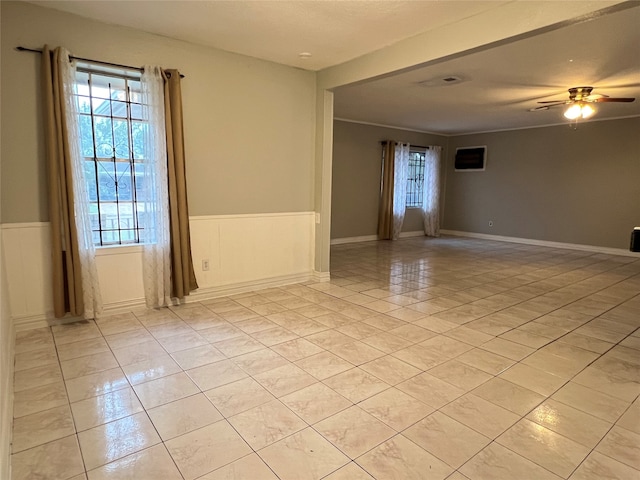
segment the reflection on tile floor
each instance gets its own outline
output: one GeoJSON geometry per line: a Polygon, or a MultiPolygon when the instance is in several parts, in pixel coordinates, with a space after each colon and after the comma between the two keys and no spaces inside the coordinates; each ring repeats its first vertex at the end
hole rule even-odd
{"type": "Polygon", "coordinates": [[[15,402],[12,463],[14,479],[228,479],[266,480],[453,479],[531,480],[558,479],[587,480],[640,478],[640,262],[636,258],[459,238],[413,238],[390,242],[373,242],[332,247],[331,282],[289,285],[167,309],[115,315],[97,320],[17,333],[16,345],[15,402]]]}

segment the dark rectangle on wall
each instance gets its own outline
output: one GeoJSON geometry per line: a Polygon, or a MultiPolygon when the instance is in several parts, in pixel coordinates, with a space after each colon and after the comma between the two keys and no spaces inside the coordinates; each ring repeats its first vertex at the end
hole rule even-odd
{"type": "Polygon", "coordinates": [[[455,171],[481,171],[485,170],[486,158],[486,146],[476,146],[472,147],[460,147],[456,149],[456,152],[454,165],[455,171]]]}

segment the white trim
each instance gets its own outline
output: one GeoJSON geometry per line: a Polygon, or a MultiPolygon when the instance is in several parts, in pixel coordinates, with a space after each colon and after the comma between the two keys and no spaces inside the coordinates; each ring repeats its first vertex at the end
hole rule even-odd
{"type": "Polygon", "coordinates": [[[228,219],[249,218],[281,217],[292,216],[314,216],[315,219],[315,211],[304,211],[302,212],[287,212],[265,213],[243,214],[234,214],[214,215],[192,216],[189,217],[189,221],[212,220],[228,219]]]}
{"type": "Polygon", "coordinates": [[[32,228],[48,228],[51,222],[27,222],[21,223],[15,222],[17,223],[1,223],[1,230],[19,229],[32,228]]]}
{"type": "Polygon", "coordinates": [[[330,272],[322,272],[314,270],[313,273],[313,280],[315,280],[319,282],[328,282],[330,279],[330,272]]]}
{"type": "Polygon", "coordinates": [[[583,251],[597,253],[626,256],[640,258],[640,253],[633,252],[623,249],[590,245],[576,244],[570,243],[549,241],[516,237],[512,237],[461,231],[449,230],[441,230],[442,234],[462,237],[466,237],[490,240],[548,247],[553,248],[558,248],[583,251]]]}
{"type": "Polygon", "coordinates": [[[128,244],[124,245],[125,244],[121,245],[96,246],[95,249],[96,256],[115,255],[120,255],[134,253],[138,253],[143,251],[143,244],[128,244]]]}
{"type": "MultiPolygon", "coordinates": [[[[331,241],[331,245],[339,245],[344,244],[366,242],[379,240],[377,235],[367,235],[365,236],[347,237],[332,239],[331,241]]],[[[411,231],[407,232],[400,232],[400,238],[404,238],[424,236],[425,235],[423,231],[411,231]]]]}
{"type": "Polygon", "coordinates": [[[331,239],[330,245],[336,245],[354,243],[366,242],[373,241],[377,241],[378,239],[377,235],[368,235],[364,236],[348,237],[341,238],[331,239]]]}
{"type": "Polygon", "coordinates": [[[269,288],[298,283],[302,283],[313,279],[313,274],[311,272],[279,276],[252,281],[229,284],[198,289],[185,297],[185,303],[193,303],[226,296],[269,288]]]}
{"type": "Polygon", "coordinates": [[[425,232],[421,230],[419,231],[400,232],[400,238],[405,238],[416,237],[425,236],[425,232]]]}
{"type": "Polygon", "coordinates": [[[446,137],[453,136],[453,135],[428,131],[409,128],[405,127],[401,127],[383,124],[374,123],[370,122],[354,120],[338,117],[334,117],[334,120],[336,120],[348,123],[360,124],[364,125],[391,129],[405,131],[421,133],[446,137]]]}

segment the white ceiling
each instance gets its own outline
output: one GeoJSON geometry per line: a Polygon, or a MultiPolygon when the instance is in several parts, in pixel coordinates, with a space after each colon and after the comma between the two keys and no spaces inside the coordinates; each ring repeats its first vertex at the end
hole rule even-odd
{"type": "MultiPolygon", "coordinates": [[[[335,117],[437,133],[452,134],[563,123],[561,108],[537,112],[528,112],[538,101],[568,98],[567,87],[593,85],[595,93],[638,98],[637,102],[598,104],[595,119],[640,115],[640,7],[640,2],[630,2],[634,7],[450,60],[437,62],[411,71],[335,89],[335,117]],[[429,86],[419,83],[454,75],[463,79],[458,84],[429,86]]],[[[512,1],[446,0],[399,1],[393,0],[286,0],[118,1],[88,0],[78,1],[40,0],[32,3],[111,23],[309,70],[319,70],[342,63],[419,34],[445,26],[452,28],[462,20],[499,7],[512,1]],[[301,52],[312,53],[310,58],[299,58],[301,52]]]]}

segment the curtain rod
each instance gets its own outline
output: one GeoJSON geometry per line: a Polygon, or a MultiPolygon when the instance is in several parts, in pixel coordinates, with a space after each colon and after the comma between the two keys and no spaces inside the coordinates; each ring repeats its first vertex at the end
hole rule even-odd
{"type": "MultiPolygon", "coordinates": [[[[423,146],[410,144],[411,147],[420,148],[429,149],[432,147],[427,146],[423,146]]],[[[385,145],[390,142],[388,141],[381,141],[380,143],[383,145],[385,145]]],[[[397,143],[399,142],[394,142],[397,143]]]]}
{"type": "MultiPolygon", "coordinates": [[[[68,57],[73,60],[77,60],[95,63],[116,67],[135,70],[141,72],[144,70],[143,67],[137,67],[126,65],[85,58],[73,56],[68,57]]],[[[15,50],[25,52],[30,52],[42,54],[42,49],[33,49],[20,46],[17,46],[15,50]]],[[[180,74],[181,79],[186,77],[182,74],[180,74]]]]}

